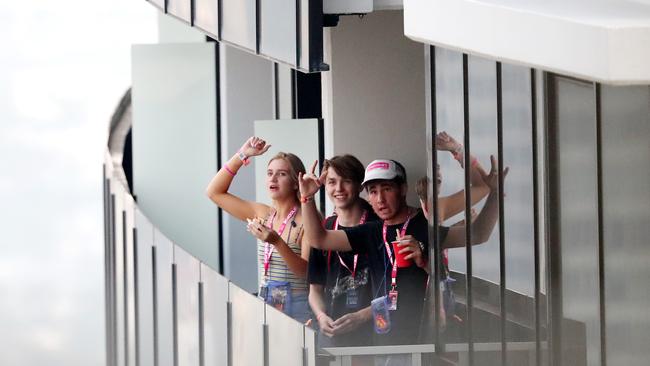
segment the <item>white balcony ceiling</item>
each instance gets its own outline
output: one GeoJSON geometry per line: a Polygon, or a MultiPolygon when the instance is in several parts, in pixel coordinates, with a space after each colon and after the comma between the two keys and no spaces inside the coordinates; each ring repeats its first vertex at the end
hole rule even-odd
{"type": "Polygon", "coordinates": [[[650,84],[650,3],[625,0],[610,1],[602,0],[404,0],[405,35],[417,41],[508,62],[526,65],[590,80],[613,84],[650,84]]]}

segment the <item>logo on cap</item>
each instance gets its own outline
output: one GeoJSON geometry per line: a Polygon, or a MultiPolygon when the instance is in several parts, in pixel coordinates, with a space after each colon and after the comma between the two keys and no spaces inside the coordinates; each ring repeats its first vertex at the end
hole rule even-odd
{"type": "Polygon", "coordinates": [[[376,162],[374,163],[373,163],[367,167],[366,171],[371,171],[377,169],[382,169],[386,170],[389,169],[389,163],[385,162],[376,162]]]}

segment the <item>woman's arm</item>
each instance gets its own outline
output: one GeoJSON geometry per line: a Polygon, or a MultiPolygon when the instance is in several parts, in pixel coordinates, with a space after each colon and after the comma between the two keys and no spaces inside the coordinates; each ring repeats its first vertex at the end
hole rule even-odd
{"type": "MultiPolygon", "coordinates": [[[[498,206],[498,177],[496,159],[491,155],[491,160],[492,168],[489,175],[486,176],[485,181],[486,185],[490,188],[490,193],[484,206],[477,218],[471,224],[472,234],[471,241],[471,245],[481,244],[488,240],[499,217],[498,206]]],[[[458,225],[450,228],[446,238],[442,244],[443,249],[465,246],[465,225],[458,225]]],[[[509,168],[504,168],[503,173],[504,180],[508,173],[509,168]]]]}
{"type": "MultiPolygon", "coordinates": [[[[470,155],[470,173],[471,195],[471,206],[475,205],[488,195],[490,191],[489,187],[485,183],[484,177],[488,175],[477,159],[470,155]]],[[[463,211],[465,207],[465,193],[463,189],[449,196],[439,198],[439,213],[441,222],[463,211]]],[[[445,151],[449,151],[463,168],[464,164],[463,155],[464,153],[462,144],[459,143],[452,137],[445,132],[441,132],[436,137],[436,146],[438,150],[445,151]]]]}
{"type": "Polygon", "coordinates": [[[241,158],[239,153],[234,155],[214,177],[210,182],[206,190],[206,195],[216,204],[228,213],[242,221],[248,218],[261,217],[267,216],[270,208],[266,205],[251,201],[244,200],[228,192],[230,186],[237,172],[244,164],[241,157],[251,157],[260,155],[267,151],[270,146],[265,141],[255,137],[250,137],[244,144],[240,150],[241,158]]]}

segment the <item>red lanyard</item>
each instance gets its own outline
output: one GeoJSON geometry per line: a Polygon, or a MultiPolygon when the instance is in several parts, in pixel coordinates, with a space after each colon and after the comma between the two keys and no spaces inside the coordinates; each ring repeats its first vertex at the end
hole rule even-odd
{"type": "MultiPolygon", "coordinates": [[[[265,275],[267,278],[271,259],[275,247],[269,244],[270,243],[265,243],[264,254],[264,267],[265,275]]],[[[297,206],[294,206],[282,223],[279,228],[277,232],[279,236],[281,236],[286,227],[287,223],[294,217],[297,212],[297,206]]],[[[272,216],[267,225],[268,228],[272,229],[274,219],[278,211],[274,211],[272,216]]]]}
{"type": "MultiPolygon", "coordinates": [[[[338,257],[341,265],[352,273],[352,278],[355,278],[357,264],[358,258],[358,254],[355,254],[353,258],[353,268],[352,270],[346,265],[341,257],[339,252],[336,253],[338,257]]],[[[361,217],[359,225],[365,224],[367,217],[367,210],[364,210],[361,217]]],[[[335,219],[333,230],[338,230],[338,216],[335,219]]],[[[328,272],[329,272],[331,257],[331,251],[328,251],[328,272]]]]}
{"type": "MultiPolygon", "coordinates": [[[[389,245],[387,241],[387,226],[384,221],[382,231],[383,239],[388,257],[392,266],[391,279],[391,285],[393,289],[396,287],[397,269],[397,260],[393,258],[391,250],[389,245]]],[[[409,223],[412,216],[411,215],[410,210],[406,221],[403,225],[400,231],[400,237],[404,236],[409,223]]]]}

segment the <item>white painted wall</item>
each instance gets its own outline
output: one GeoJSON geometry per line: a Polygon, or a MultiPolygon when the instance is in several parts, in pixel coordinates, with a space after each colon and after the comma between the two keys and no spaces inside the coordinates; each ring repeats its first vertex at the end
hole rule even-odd
{"type": "Polygon", "coordinates": [[[406,38],[403,34],[403,22],[402,11],[379,11],[367,15],[361,19],[357,17],[341,17],[338,27],[325,29],[325,62],[331,66],[331,71],[322,73],[323,103],[323,116],[325,124],[325,156],[348,153],[355,154],[365,165],[376,158],[390,158],[398,160],[406,166],[410,187],[409,202],[413,205],[417,204],[414,186],[415,181],[426,174],[426,140],[424,53],[422,45],[406,38]]]}

